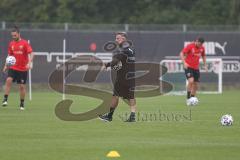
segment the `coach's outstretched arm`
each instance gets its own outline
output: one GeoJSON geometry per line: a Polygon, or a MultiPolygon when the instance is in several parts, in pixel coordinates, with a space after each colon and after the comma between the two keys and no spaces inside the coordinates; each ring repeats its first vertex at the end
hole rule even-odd
{"type": "MultiPolygon", "coordinates": [[[[113,56],[112,61],[105,64],[105,66],[106,68],[111,67],[112,68],[117,65],[118,65],[119,62],[123,61],[125,56],[122,54],[117,54],[113,56]]],[[[126,57],[125,60],[126,62],[126,57]]]]}

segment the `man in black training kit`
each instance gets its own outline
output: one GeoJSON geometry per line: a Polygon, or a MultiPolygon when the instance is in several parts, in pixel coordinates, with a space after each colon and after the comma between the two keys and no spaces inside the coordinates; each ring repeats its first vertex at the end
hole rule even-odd
{"type": "MultiPolygon", "coordinates": [[[[135,122],[136,105],[136,101],[134,95],[134,90],[135,84],[134,75],[135,69],[134,71],[135,55],[134,50],[129,47],[131,47],[127,40],[127,34],[124,32],[117,32],[116,35],[115,40],[117,45],[117,49],[114,53],[114,54],[113,58],[111,62],[106,64],[106,68],[110,67],[116,72],[116,76],[117,77],[113,78],[112,77],[114,86],[112,99],[111,101],[110,110],[108,114],[102,115],[99,116],[100,119],[108,122],[112,121],[112,118],[114,111],[118,105],[119,99],[119,97],[122,97],[123,99],[127,99],[131,112],[129,118],[125,121],[128,122],[135,122]]],[[[112,74],[114,74],[113,71],[112,74]]]]}

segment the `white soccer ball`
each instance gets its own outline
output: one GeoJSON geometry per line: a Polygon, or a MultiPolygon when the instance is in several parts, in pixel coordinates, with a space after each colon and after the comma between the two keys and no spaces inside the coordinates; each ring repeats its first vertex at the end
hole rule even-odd
{"type": "Polygon", "coordinates": [[[223,115],[221,118],[221,121],[220,121],[223,126],[229,126],[233,124],[233,117],[229,114],[225,114],[227,115],[223,115]]]}
{"type": "Polygon", "coordinates": [[[11,66],[15,65],[16,61],[16,58],[13,56],[8,56],[6,59],[6,64],[7,66],[11,66]]]}
{"type": "Polygon", "coordinates": [[[193,106],[197,105],[199,102],[198,98],[196,97],[191,97],[189,100],[190,105],[193,106]]]}

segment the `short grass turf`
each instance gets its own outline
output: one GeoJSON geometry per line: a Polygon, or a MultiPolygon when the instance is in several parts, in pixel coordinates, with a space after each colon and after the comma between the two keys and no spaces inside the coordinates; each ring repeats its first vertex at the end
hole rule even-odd
{"type": "MultiPolygon", "coordinates": [[[[32,101],[26,100],[26,111],[20,111],[18,107],[19,100],[18,93],[10,93],[8,107],[0,107],[0,159],[3,160],[75,160],[99,160],[112,159],[105,156],[108,152],[113,150],[118,151],[121,157],[116,159],[129,160],[157,160],[161,159],[168,160],[173,160],[177,159],[184,160],[222,160],[230,160],[239,159],[240,155],[240,91],[227,91],[220,95],[199,95],[200,102],[199,106],[193,107],[187,107],[185,104],[185,96],[162,96],[137,99],[138,108],[137,123],[129,123],[123,122],[129,110],[128,106],[122,101],[114,114],[114,119],[110,124],[97,119],[81,122],[75,122],[63,121],[57,118],[54,111],[56,105],[61,99],[61,95],[54,92],[34,92],[32,101]],[[220,117],[225,114],[231,114],[234,118],[234,125],[227,127],[221,126],[220,121],[220,117]]],[[[74,100],[71,110],[74,113],[83,112],[94,108],[100,101],[92,98],[77,96],[68,96],[66,97],[74,100]]]]}

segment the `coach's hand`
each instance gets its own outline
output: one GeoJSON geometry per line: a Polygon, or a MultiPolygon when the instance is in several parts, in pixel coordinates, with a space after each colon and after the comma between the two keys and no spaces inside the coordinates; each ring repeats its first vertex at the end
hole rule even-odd
{"type": "Polygon", "coordinates": [[[101,70],[103,70],[107,69],[104,63],[101,68],[101,70]]]}
{"type": "Polygon", "coordinates": [[[32,69],[33,67],[32,63],[30,61],[26,66],[27,69],[32,69]]]}
{"type": "Polygon", "coordinates": [[[208,72],[208,68],[207,65],[204,65],[204,68],[206,72],[208,72]]]}

